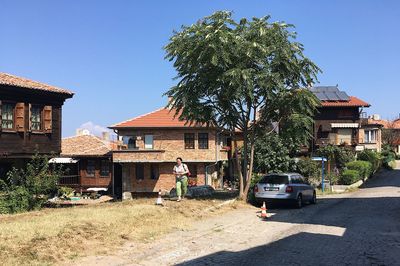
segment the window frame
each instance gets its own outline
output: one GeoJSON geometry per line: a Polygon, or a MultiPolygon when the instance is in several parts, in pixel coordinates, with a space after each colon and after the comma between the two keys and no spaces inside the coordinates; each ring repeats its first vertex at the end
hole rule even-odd
{"type": "Polygon", "coordinates": [[[100,177],[104,178],[108,178],[110,175],[110,164],[109,160],[105,159],[102,159],[100,162],[100,177]],[[107,167],[107,174],[105,175],[102,173],[106,173],[102,171],[104,166],[107,167]]]}
{"type": "Polygon", "coordinates": [[[43,114],[44,106],[39,105],[35,104],[31,104],[30,109],[29,115],[30,129],[33,132],[40,132],[44,131],[44,123],[43,114]],[[38,116],[40,120],[38,121],[40,122],[34,122],[32,121],[33,115],[33,109],[38,109],[39,111],[38,116]],[[39,123],[40,127],[40,129],[33,128],[33,124],[35,123],[39,123]]]}
{"type": "Polygon", "coordinates": [[[145,170],[144,163],[136,163],[135,166],[135,179],[138,180],[144,180],[144,172],[145,170]],[[138,174],[139,172],[139,170],[138,166],[142,167],[141,168],[141,174],[140,179],[138,174]]]}
{"type": "Polygon", "coordinates": [[[129,150],[136,150],[138,149],[137,140],[137,136],[133,135],[123,135],[122,137],[122,141],[123,145],[126,145],[126,149],[129,150]],[[133,139],[134,141],[134,147],[129,147],[129,140],[130,140],[133,139]],[[124,142],[124,138],[129,138],[128,142],[126,143],[124,142]]]}
{"type": "Polygon", "coordinates": [[[195,149],[195,133],[184,133],[184,148],[187,149],[195,149]],[[188,144],[193,144],[189,146],[188,144]],[[192,137],[189,137],[190,136],[192,137]]]}
{"type": "Polygon", "coordinates": [[[16,103],[12,102],[5,101],[1,101],[1,107],[0,105],[1,111],[1,122],[0,127],[1,131],[6,132],[11,132],[15,131],[15,125],[16,127],[15,119],[16,113],[15,115],[16,110],[15,112],[16,103]],[[3,121],[9,121],[11,121],[7,119],[5,120],[3,118],[3,106],[7,105],[5,106],[11,106],[12,116],[12,128],[4,128],[3,125],[3,121]]]}
{"type": "Polygon", "coordinates": [[[89,159],[87,160],[86,161],[86,165],[85,169],[86,177],[94,178],[96,175],[96,161],[93,159],[89,159]],[[93,174],[89,174],[89,171],[88,171],[90,163],[88,162],[93,162],[93,174]]]}
{"type": "Polygon", "coordinates": [[[150,179],[153,180],[159,180],[160,176],[160,165],[157,163],[151,163],[150,166],[150,179]],[[155,176],[152,175],[155,174],[155,176]]]}
{"type": "Polygon", "coordinates": [[[198,133],[198,149],[209,149],[209,133],[203,132],[202,133],[198,133]],[[208,136],[205,138],[200,136],[208,136]],[[204,146],[202,145],[207,144],[204,146]],[[203,141],[207,140],[206,141],[206,142],[203,141]]]}
{"type": "Polygon", "coordinates": [[[377,129],[367,129],[369,130],[364,130],[364,143],[371,143],[369,144],[377,143],[377,139],[378,131],[377,129]]]}
{"type": "Polygon", "coordinates": [[[144,137],[144,149],[147,150],[153,150],[154,148],[154,135],[152,134],[145,134],[144,137]],[[151,135],[151,147],[147,147],[146,144],[147,146],[147,140],[146,142],[147,137],[150,137],[151,135]]]}

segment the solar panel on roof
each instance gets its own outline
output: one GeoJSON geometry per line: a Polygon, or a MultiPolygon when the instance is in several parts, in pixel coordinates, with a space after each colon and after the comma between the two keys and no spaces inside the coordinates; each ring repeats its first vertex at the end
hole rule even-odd
{"type": "Polygon", "coordinates": [[[338,94],[339,99],[343,101],[348,101],[350,98],[347,94],[346,92],[342,91],[341,90],[338,94]]]}
{"type": "Polygon", "coordinates": [[[314,93],[319,100],[328,100],[325,94],[321,92],[314,92],[314,93]]]}
{"type": "Polygon", "coordinates": [[[337,92],[328,91],[330,92],[325,92],[326,96],[327,96],[328,100],[332,101],[336,101],[340,99],[338,97],[336,93],[337,92]]]}

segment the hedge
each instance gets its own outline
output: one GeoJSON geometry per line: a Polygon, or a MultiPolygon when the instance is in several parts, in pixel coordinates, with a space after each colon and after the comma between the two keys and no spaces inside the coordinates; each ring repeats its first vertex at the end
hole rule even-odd
{"type": "Polygon", "coordinates": [[[371,176],[373,171],[372,166],[372,165],[370,162],[366,161],[358,160],[360,161],[353,161],[346,164],[346,168],[350,170],[357,170],[361,178],[365,180],[366,179],[371,176]]]}
{"type": "Polygon", "coordinates": [[[361,178],[360,174],[357,170],[353,170],[347,169],[343,171],[339,179],[340,184],[345,185],[350,185],[360,180],[361,180],[361,178]]]}

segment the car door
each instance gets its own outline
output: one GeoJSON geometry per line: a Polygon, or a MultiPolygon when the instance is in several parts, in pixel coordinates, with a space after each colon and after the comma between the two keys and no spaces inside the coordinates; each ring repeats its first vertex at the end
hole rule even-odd
{"type": "Polygon", "coordinates": [[[307,200],[311,200],[313,196],[313,191],[312,187],[308,184],[303,176],[299,175],[299,178],[302,185],[303,195],[306,197],[303,197],[307,200]]]}

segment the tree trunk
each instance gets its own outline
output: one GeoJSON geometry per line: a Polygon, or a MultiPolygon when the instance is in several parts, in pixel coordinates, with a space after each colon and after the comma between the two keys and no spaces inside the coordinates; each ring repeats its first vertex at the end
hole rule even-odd
{"type": "MultiPolygon", "coordinates": [[[[236,167],[239,177],[239,199],[243,199],[244,184],[243,183],[243,176],[241,164],[238,152],[238,149],[236,137],[234,134],[233,138],[235,154],[235,163],[236,167]]],[[[236,132],[232,133],[235,134],[235,133],[236,132]]]]}
{"type": "MultiPolygon", "coordinates": [[[[245,187],[247,185],[248,175],[248,145],[249,141],[248,134],[248,130],[246,126],[243,131],[243,151],[242,155],[243,161],[243,165],[241,171],[242,171],[243,183],[245,187]]],[[[243,195],[244,191],[244,189],[242,192],[243,195]]]]}
{"type": "Polygon", "coordinates": [[[244,197],[247,201],[247,196],[250,188],[253,171],[254,161],[255,144],[256,132],[256,114],[257,110],[255,109],[253,113],[252,125],[252,129],[250,141],[250,163],[247,175],[247,178],[245,188],[243,194],[244,197]]]}

